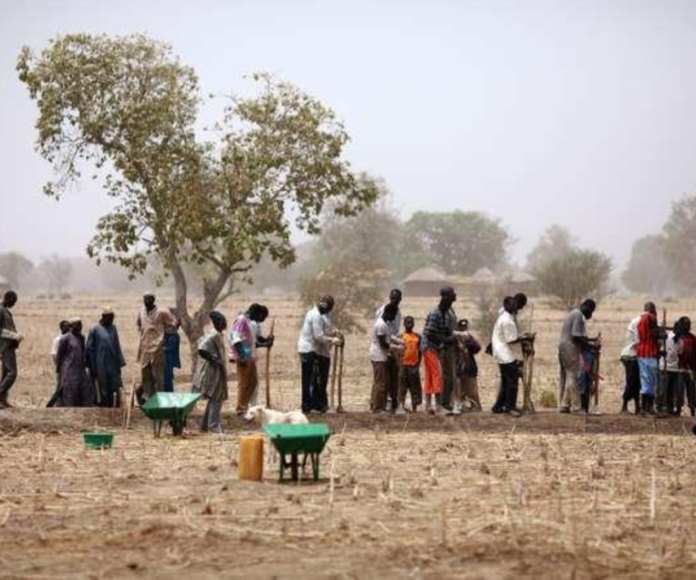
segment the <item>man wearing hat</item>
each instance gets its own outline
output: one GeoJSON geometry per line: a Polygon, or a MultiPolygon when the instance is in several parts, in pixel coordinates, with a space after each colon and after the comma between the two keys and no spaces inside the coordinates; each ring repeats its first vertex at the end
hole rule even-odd
{"type": "Polygon", "coordinates": [[[164,343],[166,328],[176,326],[177,320],[173,314],[166,309],[158,309],[155,296],[152,292],[146,292],[143,296],[143,307],[138,314],[137,323],[140,334],[139,350],[137,359],[141,366],[141,384],[137,391],[138,399],[141,405],[155,393],[164,390],[164,343]]]}
{"type": "Polygon", "coordinates": [[[85,339],[82,333],[82,320],[76,317],[68,320],[70,327],[70,332],[63,337],[60,342],[56,359],[57,369],[61,379],[60,394],[57,406],[66,407],[84,407],[93,406],[95,402],[95,390],[86,373],[85,339]]]}
{"type": "Polygon", "coordinates": [[[100,321],[89,330],[86,345],[87,364],[91,378],[96,384],[96,398],[98,406],[109,407],[120,407],[120,390],[122,386],[121,369],[126,363],[121,347],[117,329],[114,323],[115,313],[108,307],[103,309],[100,321]]]}
{"type": "Polygon", "coordinates": [[[343,340],[337,332],[332,329],[332,322],[330,314],[334,306],[333,296],[327,295],[320,299],[316,306],[309,310],[305,316],[298,343],[298,351],[301,361],[302,385],[302,410],[306,413],[313,411],[324,413],[328,410],[327,384],[329,376],[331,348],[334,344],[342,344],[343,340]]]}

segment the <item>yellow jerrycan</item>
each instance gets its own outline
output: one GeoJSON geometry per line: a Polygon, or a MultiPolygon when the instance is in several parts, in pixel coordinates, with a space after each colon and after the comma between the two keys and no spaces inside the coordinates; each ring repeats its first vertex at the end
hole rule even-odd
{"type": "Polygon", "coordinates": [[[262,481],[263,475],[264,451],[264,437],[261,435],[253,435],[249,436],[242,436],[240,442],[238,461],[238,478],[241,480],[256,481],[262,481]]]}

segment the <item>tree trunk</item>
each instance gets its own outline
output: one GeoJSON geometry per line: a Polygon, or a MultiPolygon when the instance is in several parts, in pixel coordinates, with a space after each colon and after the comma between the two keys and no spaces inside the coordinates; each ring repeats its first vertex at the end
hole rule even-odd
{"type": "Polygon", "coordinates": [[[194,373],[197,359],[197,345],[199,340],[204,334],[204,329],[209,321],[208,316],[214,309],[223,290],[231,275],[230,270],[220,270],[216,279],[209,283],[204,283],[204,299],[198,310],[191,314],[188,308],[188,287],[185,273],[176,255],[170,254],[168,258],[168,265],[175,283],[175,299],[176,307],[180,317],[183,331],[189,342],[191,361],[191,372],[194,373]]]}

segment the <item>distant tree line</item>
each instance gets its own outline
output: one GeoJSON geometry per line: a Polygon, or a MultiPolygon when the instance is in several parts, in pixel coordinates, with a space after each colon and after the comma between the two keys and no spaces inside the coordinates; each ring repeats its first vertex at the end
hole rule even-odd
{"type": "Polygon", "coordinates": [[[696,269],[696,195],[687,195],[676,201],[672,205],[670,214],[660,233],[645,236],[637,240],[633,245],[630,259],[626,268],[622,274],[622,282],[631,292],[660,296],[670,293],[681,295],[693,295],[696,291],[693,282],[693,274],[696,269]]]}

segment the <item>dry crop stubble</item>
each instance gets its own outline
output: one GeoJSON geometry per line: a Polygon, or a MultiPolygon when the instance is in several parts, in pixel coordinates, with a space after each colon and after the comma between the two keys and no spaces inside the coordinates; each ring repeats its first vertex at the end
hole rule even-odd
{"type": "MultiPolygon", "coordinates": [[[[239,436],[258,429],[226,414],[226,434],[206,437],[191,429],[185,439],[153,438],[149,422],[136,412],[131,431],[116,428],[115,447],[108,451],[86,451],[80,441],[80,428],[115,425],[110,411],[41,409],[54,386],[48,351],[59,318],[78,314],[88,323],[96,321],[103,303],[114,306],[128,362],[126,381],[133,377],[136,340],[134,325],[138,297],[47,302],[26,300],[17,307],[16,321],[28,338],[19,353],[22,376],[16,387],[19,409],[0,413],[0,542],[0,576],[13,578],[174,577],[246,576],[417,577],[617,577],[692,576],[696,570],[695,477],[690,419],[655,420],[613,416],[581,418],[546,412],[516,420],[483,413],[448,419],[419,416],[375,418],[361,412],[327,418],[334,432],[322,459],[322,481],[279,486],[270,467],[262,484],[237,481],[235,465],[239,436]]],[[[294,348],[303,311],[293,300],[268,299],[277,335],[272,364],[274,396],[287,409],[299,403],[299,370],[294,348]]],[[[629,319],[640,310],[640,301],[613,300],[602,303],[594,325],[605,337],[603,410],[618,412],[622,374],[616,357],[629,319]]],[[[556,389],[555,344],[563,314],[536,306],[534,326],[539,335],[536,394],[542,384],[556,389]]],[[[370,383],[366,336],[351,336],[346,349],[346,392],[348,409],[365,410],[370,383]]],[[[492,401],[496,370],[482,354],[482,395],[487,408],[492,401]]],[[[404,301],[402,311],[416,316],[418,329],[433,300],[404,301]]],[[[248,301],[237,299],[222,306],[229,319],[248,301]]],[[[690,313],[694,303],[673,303],[675,314],[690,313]]],[[[457,305],[460,315],[474,316],[465,302],[457,305]]]]}

